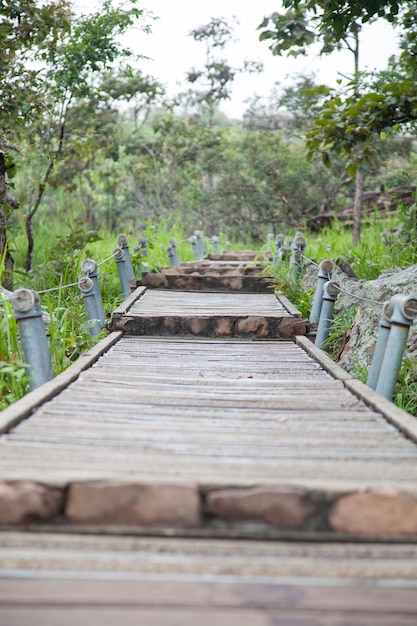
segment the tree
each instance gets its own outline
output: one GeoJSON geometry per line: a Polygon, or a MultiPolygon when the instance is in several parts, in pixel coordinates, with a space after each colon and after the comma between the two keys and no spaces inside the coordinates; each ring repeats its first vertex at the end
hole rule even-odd
{"type": "Polygon", "coordinates": [[[71,29],[55,47],[48,52],[44,86],[47,90],[48,97],[44,117],[48,128],[45,145],[48,156],[48,163],[43,177],[38,186],[38,190],[34,203],[24,219],[28,244],[26,259],[26,271],[32,268],[34,243],[32,221],[41,203],[44,192],[54,168],[62,153],[67,140],[66,129],[67,119],[70,108],[74,102],[91,96],[96,92],[93,76],[107,69],[118,59],[132,55],[131,51],[123,47],[118,41],[117,37],[125,32],[144,12],[135,7],[137,0],[129,0],[120,7],[112,5],[112,0],[105,0],[99,11],[72,19],[71,29]]]}
{"type": "Polygon", "coordinates": [[[230,98],[233,81],[238,74],[244,72],[259,72],[262,68],[261,64],[246,60],[241,67],[234,67],[229,64],[226,59],[217,57],[217,52],[225,49],[227,45],[233,41],[234,33],[233,25],[228,23],[224,18],[212,18],[209,23],[192,30],[190,34],[196,42],[202,42],[206,48],[206,59],[203,68],[199,69],[193,68],[187,73],[187,80],[195,89],[187,94],[192,102],[204,107],[208,115],[209,126],[213,127],[214,113],[221,102],[230,98]]]}
{"type": "Polygon", "coordinates": [[[165,92],[163,85],[154,77],[146,75],[139,70],[126,66],[117,72],[111,71],[104,74],[102,82],[102,90],[109,95],[112,100],[127,103],[133,105],[133,113],[134,127],[135,131],[145,124],[151,111],[151,108],[156,106],[161,100],[165,92]]]}
{"type": "MultiPolygon", "coordinates": [[[[318,37],[323,43],[322,52],[328,52],[327,47],[345,42],[350,32],[357,36],[361,25],[379,17],[386,19],[403,30],[403,50],[400,60],[400,70],[394,79],[392,73],[383,73],[366,85],[357,70],[345,88],[338,90],[327,90],[327,98],[307,137],[310,156],[318,151],[327,165],[331,164],[330,153],[336,152],[346,159],[348,172],[356,179],[355,212],[353,235],[354,243],[360,236],[361,189],[363,173],[375,154],[374,144],[376,136],[388,128],[403,126],[414,122],[416,115],[417,90],[415,84],[417,37],[415,2],[376,1],[372,2],[361,1],[353,3],[322,0],[317,2],[313,1],[284,0],[284,6],[295,15],[311,18],[303,25],[298,18],[298,40],[291,42],[290,31],[284,32],[282,19],[274,13],[272,23],[279,26],[273,30],[264,30],[261,34],[261,39],[273,39],[273,52],[279,54],[286,50],[299,50],[311,41],[311,36],[306,34],[306,24],[313,23],[318,37]],[[284,44],[280,39],[284,34],[284,44]]],[[[269,17],[260,25],[265,29],[269,22],[269,17]]]]}
{"type": "MultiPolygon", "coordinates": [[[[305,54],[307,47],[317,41],[322,43],[321,54],[331,54],[334,50],[344,48],[352,52],[354,63],[354,78],[359,73],[359,37],[360,27],[357,16],[346,19],[345,29],[338,32],[324,24],[320,19],[325,20],[325,14],[317,15],[318,6],[324,3],[300,2],[283,3],[291,8],[283,15],[275,13],[269,18],[265,19],[259,28],[265,28],[271,20],[275,30],[264,30],[260,36],[260,40],[272,39],[271,51],[278,55],[285,51],[288,55],[305,54]]],[[[359,169],[354,173],[355,183],[355,205],[352,234],[354,244],[358,243],[360,236],[360,229],[362,208],[363,186],[363,172],[359,169]]]]}
{"type": "Polygon", "coordinates": [[[11,289],[13,281],[13,259],[8,245],[7,230],[10,213],[19,205],[13,197],[13,187],[12,180],[16,172],[17,144],[22,131],[28,122],[32,121],[40,115],[44,105],[44,95],[43,90],[45,77],[40,68],[44,67],[45,59],[54,49],[69,30],[71,17],[70,4],[67,0],[55,0],[43,2],[41,6],[34,0],[22,0],[18,2],[7,2],[3,0],[0,4],[1,25],[0,30],[0,65],[2,69],[2,78],[0,85],[0,258],[4,260],[6,272],[4,283],[11,289]]]}

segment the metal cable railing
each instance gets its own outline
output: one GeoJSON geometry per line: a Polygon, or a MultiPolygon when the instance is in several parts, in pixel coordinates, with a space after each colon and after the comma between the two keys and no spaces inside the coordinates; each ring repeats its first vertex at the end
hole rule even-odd
{"type": "MultiPolygon", "coordinates": [[[[380,328],[371,365],[368,374],[367,385],[388,399],[392,399],[400,367],[410,328],[417,317],[417,296],[398,294],[393,296],[390,300],[383,302],[356,294],[345,287],[337,281],[332,280],[334,265],[332,261],[328,260],[323,261],[319,264],[304,255],[305,240],[298,233],[292,243],[292,257],[295,261],[292,268],[290,258],[290,270],[294,273],[294,265],[296,265],[295,277],[299,277],[304,260],[318,268],[318,278],[310,315],[310,323],[317,325],[315,345],[321,349],[325,346],[329,338],[335,305],[339,292],[359,301],[381,307],[382,313],[379,324],[380,328]]],[[[282,234],[276,237],[276,258],[283,257],[285,238],[282,234]]]]}

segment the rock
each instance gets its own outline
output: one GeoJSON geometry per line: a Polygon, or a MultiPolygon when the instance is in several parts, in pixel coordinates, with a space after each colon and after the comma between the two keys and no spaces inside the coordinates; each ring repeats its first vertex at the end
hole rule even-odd
{"type": "Polygon", "coordinates": [[[22,524],[48,520],[54,517],[61,511],[63,504],[63,494],[60,490],[52,488],[30,481],[21,481],[17,482],[0,482],[0,524],[22,524]]]}
{"type": "MultiPolygon", "coordinates": [[[[396,294],[417,294],[417,265],[406,268],[400,268],[383,272],[377,279],[369,281],[350,281],[346,279],[341,281],[341,286],[353,294],[382,303],[381,305],[359,300],[343,293],[339,296],[336,310],[356,309],[356,313],[349,338],[340,357],[340,365],[348,370],[353,370],[358,364],[368,366],[370,365],[378,336],[382,304],[396,294]]],[[[412,327],[409,334],[405,355],[413,360],[417,359],[417,339],[416,330],[412,327]]]]}
{"type": "Polygon", "coordinates": [[[65,511],[65,515],[70,522],[82,524],[115,524],[144,526],[161,525],[189,527],[200,525],[201,510],[200,499],[197,487],[190,485],[174,485],[130,483],[111,481],[93,481],[89,482],[72,483],[69,487],[65,511]]]}
{"type": "Polygon", "coordinates": [[[181,276],[174,281],[173,286],[176,289],[186,291],[196,291],[201,290],[201,279],[199,276],[195,276],[193,273],[189,275],[181,276]]]}
{"type": "Polygon", "coordinates": [[[380,491],[352,494],[341,497],[336,503],[330,512],[329,519],[330,526],[336,531],[364,536],[392,536],[417,535],[417,500],[398,491],[380,491]]]}
{"type": "MultiPolygon", "coordinates": [[[[357,367],[370,366],[379,330],[379,322],[381,314],[382,304],[396,294],[417,294],[417,264],[409,267],[386,270],[376,279],[368,281],[351,279],[336,266],[332,276],[348,294],[341,292],[336,303],[335,312],[352,313],[353,326],[345,338],[344,344],[339,356],[339,364],[348,371],[354,371],[357,367]],[[374,302],[363,301],[359,298],[365,298],[374,302]]],[[[417,361],[417,336],[415,328],[411,327],[406,349],[405,356],[417,361]]],[[[307,291],[315,288],[317,280],[317,268],[309,265],[302,282],[303,288],[307,291]]]]}
{"type": "Polygon", "coordinates": [[[237,291],[241,291],[243,288],[243,281],[242,277],[238,276],[230,276],[228,277],[223,277],[220,281],[221,287],[226,290],[237,291]]]}
{"type": "Polygon", "coordinates": [[[232,318],[222,317],[224,318],[217,318],[215,321],[215,326],[214,333],[216,337],[225,337],[234,335],[234,319],[232,318]]]}
{"type": "Polygon", "coordinates": [[[265,318],[261,317],[248,317],[240,320],[236,324],[236,335],[248,335],[253,334],[257,337],[262,338],[267,338],[269,335],[269,327],[268,322],[265,318]]]}
{"type": "Polygon", "coordinates": [[[206,513],[231,520],[242,521],[248,521],[253,520],[263,522],[271,525],[289,528],[300,528],[315,511],[314,506],[305,500],[303,491],[293,488],[254,487],[246,489],[221,489],[209,493],[206,500],[204,509],[206,513]]]}
{"type": "Polygon", "coordinates": [[[200,336],[207,336],[209,335],[211,320],[206,318],[192,317],[187,317],[184,321],[184,327],[186,331],[193,335],[200,336]]]}
{"type": "Polygon", "coordinates": [[[290,338],[296,335],[304,335],[306,332],[306,323],[304,319],[292,318],[284,318],[280,321],[278,326],[278,330],[280,337],[285,338],[290,338]]]}
{"type": "Polygon", "coordinates": [[[159,274],[149,273],[143,275],[141,282],[142,285],[150,288],[165,289],[169,286],[167,278],[164,274],[159,274]]]}

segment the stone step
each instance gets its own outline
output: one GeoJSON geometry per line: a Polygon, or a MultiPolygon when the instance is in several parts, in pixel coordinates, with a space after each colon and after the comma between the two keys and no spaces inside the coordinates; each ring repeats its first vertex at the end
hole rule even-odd
{"type": "Polygon", "coordinates": [[[115,311],[109,324],[109,329],[114,332],[119,330],[128,335],[187,336],[226,337],[253,337],[263,339],[275,338],[286,339],[306,333],[306,322],[301,317],[300,312],[283,297],[270,294],[255,294],[184,292],[156,290],[148,290],[141,287],[142,291],[132,295],[132,302],[115,311]]]}
{"type": "Polygon", "coordinates": [[[184,271],[172,269],[167,269],[159,273],[149,273],[143,276],[141,280],[138,284],[153,289],[171,289],[183,291],[226,292],[255,293],[270,293],[274,291],[273,278],[249,273],[242,274],[235,270],[211,268],[203,272],[191,271],[184,271]]]}

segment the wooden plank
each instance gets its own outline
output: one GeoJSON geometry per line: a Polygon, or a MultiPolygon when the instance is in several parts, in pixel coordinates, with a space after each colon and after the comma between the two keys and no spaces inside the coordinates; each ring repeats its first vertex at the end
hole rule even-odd
{"type": "Polygon", "coordinates": [[[365,612],[369,615],[417,615],[417,599],[414,587],[402,588],[367,586],[318,585],[313,582],[297,585],[285,582],[264,584],[241,582],[187,582],[172,581],[89,580],[17,579],[0,579],[0,606],[58,607],[63,605],[82,606],[99,606],[143,607],[198,608],[205,609],[239,607],[251,608],[255,606],[271,609],[286,609],[314,611],[334,611],[350,613],[350,617],[365,612]]]}
{"type": "Polygon", "coordinates": [[[28,394],[0,413],[0,433],[6,432],[11,428],[15,426],[28,417],[35,409],[56,396],[78,377],[80,373],[87,369],[98,360],[98,358],[108,350],[119,340],[122,335],[120,332],[114,332],[79,357],[69,368],[54,378],[37,389],[28,394]]]}
{"type": "Polygon", "coordinates": [[[343,613],[336,611],[324,614],[310,611],[247,609],[230,609],[212,610],[205,608],[199,609],[179,609],[168,607],[157,610],[143,608],[107,607],[103,609],[96,606],[79,608],[65,605],[56,609],[49,607],[39,609],[34,607],[26,608],[4,609],[0,618],[0,626],[26,626],[30,624],[42,624],[42,626],[97,626],[113,626],[120,624],[127,626],[135,626],[139,623],[148,626],[194,626],[198,623],[201,626],[234,626],[271,626],[271,624],[289,624],[299,626],[349,626],[353,623],[357,626],[393,626],[415,626],[416,616],[382,614],[378,612],[364,614],[348,612],[343,613]]]}
{"type": "Polygon", "coordinates": [[[130,307],[129,314],[135,316],[148,316],[165,314],[171,317],[178,316],[201,316],[207,317],[214,316],[218,317],[225,316],[246,316],[255,315],[259,317],[265,316],[272,317],[290,316],[274,294],[245,294],[242,298],[242,294],[220,293],[168,292],[157,290],[147,290],[140,299],[130,307]]]}
{"type": "Polygon", "coordinates": [[[132,293],[121,305],[114,310],[113,315],[116,314],[122,315],[126,314],[137,301],[144,295],[146,291],[146,287],[138,286],[132,293]]]}
{"type": "Polygon", "coordinates": [[[417,442],[417,421],[415,417],[404,411],[357,379],[333,362],[327,354],[315,346],[305,336],[301,336],[296,338],[297,345],[301,346],[311,356],[324,367],[327,371],[340,380],[343,380],[346,387],[369,406],[379,412],[391,423],[415,442],[417,442]]]}
{"type": "Polygon", "coordinates": [[[312,485],[327,480],[366,485],[385,484],[402,486],[408,490],[417,478],[417,447],[387,423],[381,414],[369,408],[307,355],[303,348],[290,342],[264,342],[200,339],[135,339],[123,337],[69,388],[48,404],[39,408],[33,418],[3,441],[0,469],[3,479],[16,479],[33,473],[47,482],[86,476],[106,478],[133,475],[137,478],[195,480],[203,484],[273,484],[276,479],[312,485]]]}

